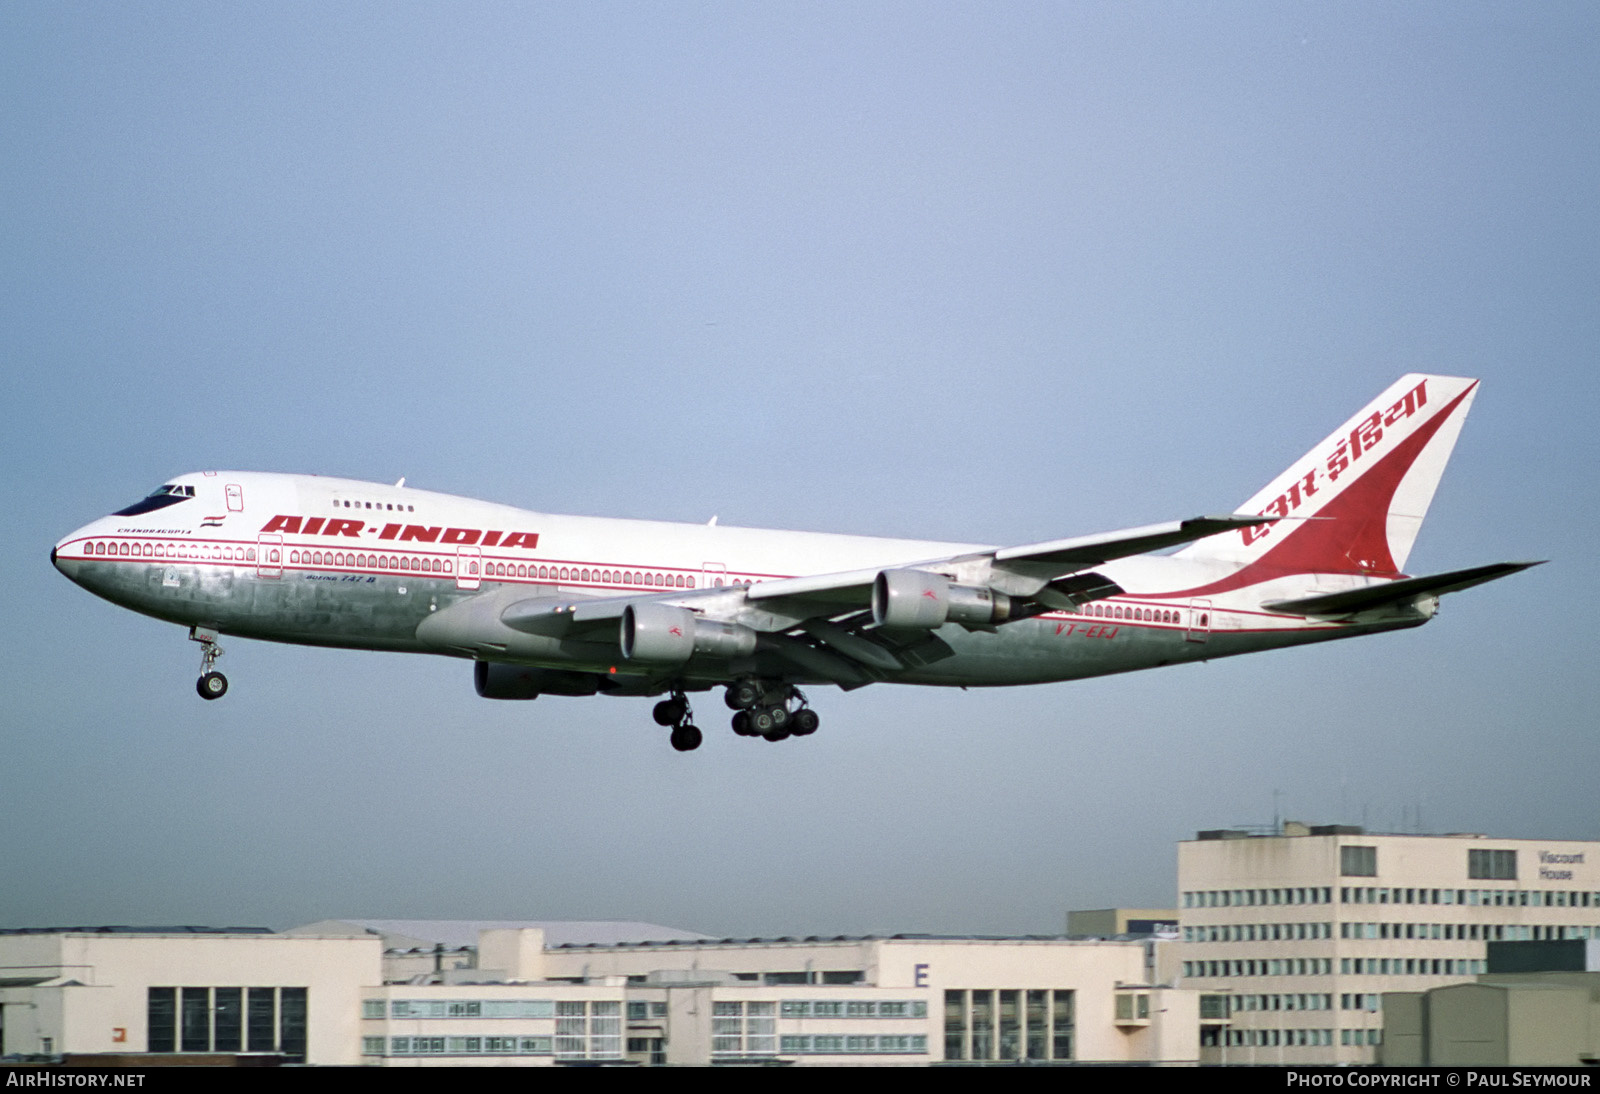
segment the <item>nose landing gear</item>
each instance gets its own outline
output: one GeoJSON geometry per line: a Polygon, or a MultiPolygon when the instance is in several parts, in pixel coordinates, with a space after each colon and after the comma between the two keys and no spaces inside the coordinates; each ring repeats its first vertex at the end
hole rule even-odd
{"type": "Polygon", "coordinates": [[[222,673],[214,670],[213,666],[224,651],[217,643],[218,632],[212,629],[199,627],[191,627],[189,636],[191,640],[198,642],[202,645],[202,660],[201,673],[196,683],[196,689],[201,698],[208,700],[214,700],[222,697],[228,691],[228,681],[222,673]]]}

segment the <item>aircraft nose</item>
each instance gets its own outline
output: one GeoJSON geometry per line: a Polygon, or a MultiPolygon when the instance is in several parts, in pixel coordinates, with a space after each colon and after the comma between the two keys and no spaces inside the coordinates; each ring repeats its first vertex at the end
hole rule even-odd
{"type": "Polygon", "coordinates": [[[50,557],[52,565],[60,572],[71,580],[77,581],[81,575],[81,566],[75,562],[75,557],[83,552],[83,540],[91,526],[87,526],[71,533],[59,541],[51,548],[50,557]]]}

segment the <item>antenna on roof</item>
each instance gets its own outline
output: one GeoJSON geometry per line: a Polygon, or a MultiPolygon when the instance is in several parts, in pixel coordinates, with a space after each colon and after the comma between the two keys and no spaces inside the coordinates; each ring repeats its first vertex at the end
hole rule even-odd
{"type": "Polygon", "coordinates": [[[402,476],[395,485],[398,488],[404,486],[406,477],[402,476]]]}

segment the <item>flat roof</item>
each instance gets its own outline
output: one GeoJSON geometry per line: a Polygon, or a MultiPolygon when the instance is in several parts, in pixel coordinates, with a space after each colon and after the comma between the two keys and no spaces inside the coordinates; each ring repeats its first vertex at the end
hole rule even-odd
{"type": "Polygon", "coordinates": [[[1004,935],[898,933],[886,935],[789,936],[625,942],[617,943],[567,943],[546,947],[552,950],[672,948],[695,947],[841,944],[906,941],[911,942],[971,942],[992,943],[1025,942],[1030,943],[1100,941],[1106,940],[1098,937],[1032,934],[1028,935],[1004,935]]]}
{"type": "Polygon", "coordinates": [[[110,925],[83,926],[72,926],[0,928],[0,935],[43,935],[66,934],[123,935],[271,935],[277,933],[269,928],[241,926],[220,927],[199,925],[146,926],[110,925]]]}

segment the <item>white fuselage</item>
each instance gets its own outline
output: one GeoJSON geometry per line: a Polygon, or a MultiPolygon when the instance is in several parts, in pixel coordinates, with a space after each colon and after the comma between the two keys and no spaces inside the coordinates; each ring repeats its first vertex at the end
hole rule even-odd
{"type": "MultiPolygon", "coordinates": [[[[59,541],[52,560],[73,581],[119,605],[171,622],[251,638],[316,645],[424,652],[603,675],[638,692],[708,686],[749,673],[804,682],[815,679],[789,662],[775,668],[761,652],[741,660],[697,657],[671,670],[628,663],[614,638],[571,640],[510,632],[460,638],[428,620],[468,599],[500,605],[542,597],[579,603],[589,599],[648,596],[693,606],[741,596],[745,586],[782,578],[899,566],[990,549],[979,545],[546,514],[404,487],[306,475],[206,471],[171,480],[190,495],[145,512],[100,518],[59,541]]],[[[977,686],[1073,679],[1417,625],[1432,615],[1432,605],[1412,606],[1358,622],[1317,621],[1265,611],[1264,600],[1356,587],[1361,577],[1260,572],[1241,585],[1225,562],[1143,555],[1096,567],[1126,594],[989,628],[943,625],[936,634],[955,652],[877,677],[890,682],[977,686]]]]}

